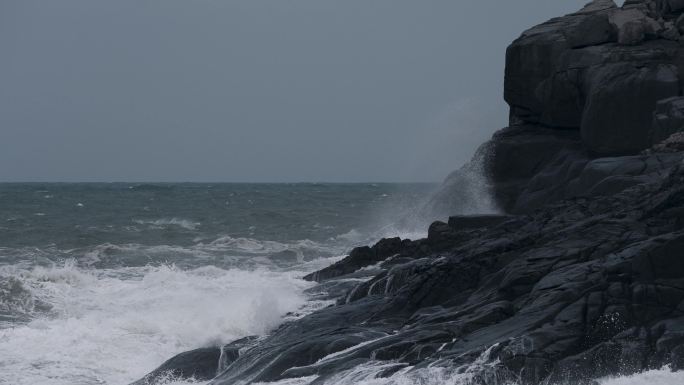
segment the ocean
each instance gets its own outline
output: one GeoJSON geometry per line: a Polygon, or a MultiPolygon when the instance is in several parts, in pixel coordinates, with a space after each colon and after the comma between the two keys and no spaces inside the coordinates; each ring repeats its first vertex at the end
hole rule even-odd
{"type": "Polygon", "coordinates": [[[426,227],[418,223],[414,229],[398,229],[391,226],[420,202],[436,186],[428,184],[151,184],[105,183],[101,184],[0,184],[0,384],[25,385],[126,384],[139,378],[175,354],[203,346],[225,343],[249,335],[262,335],[282,322],[287,313],[303,314],[323,305],[309,299],[304,291],[313,285],[299,278],[338,259],[355,246],[369,244],[384,236],[402,232],[404,237],[419,237],[426,227]]]}
{"type": "MultiPolygon", "coordinates": [[[[308,294],[314,285],[300,277],[337,261],[353,247],[370,244],[384,236],[425,237],[428,222],[413,215],[437,185],[423,184],[146,184],[115,183],[89,184],[31,184],[0,184],[0,384],[17,385],[124,385],[138,379],[177,353],[205,346],[224,344],[249,335],[265,335],[278,324],[331,304],[308,294]]],[[[336,376],[330,384],[468,384],[468,372],[450,373],[438,368],[397,374],[389,378],[374,378],[382,367],[359,367],[336,376]]],[[[623,378],[603,380],[603,385],[628,385],[646,383],[657,385],[684,384],[683,374],[661,370],[623,378]]],[[[287,381],[288,384],[307,384],[311,379],[287,381]]],[[[169,385],[187,383],[169,380],[169,385]]]]}

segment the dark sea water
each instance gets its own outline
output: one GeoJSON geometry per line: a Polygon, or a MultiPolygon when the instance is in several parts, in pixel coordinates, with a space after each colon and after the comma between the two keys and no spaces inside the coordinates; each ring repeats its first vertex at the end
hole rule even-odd
{"type": "Polygon", "coordinates": [[[425,184],[0,184],[0,384],[125,384],[145,374],[176,353],[203,346],[227,342],[246,335],[263,334],[281,322],[284,314],[294,311],[304,312],[325,305],[311,300],[302,292],[312,285],[299,279],[306,273],[334,262],[352,247],[371,243],[385,235],[422,236],[427,226],[421,222],[399,228],[392,223],[401,219],[405,225],[413,207],[420,205],[435,186],[425,184]]]}
{"type": "MultiPolygon", "coordinates": [[[[331,303],[306,294],[313,284],[300,279],[303,275],[337,261],[354,246],[369,244],[384,236],[424,237],[428,222],[412,216],[437,186],[424,184],[0,184],[0,385],[54,385],[129,384],[177,353],[204,346],[223,344],[247,335],[263,335],[287,319],[297,318],[331,303]]],[[[360,366],[342,373],[330,384],[401,385],[472,384],[470,371],[456,373],[435,367],[409,373],[399,372],[389,378],[376,378],[383,366],[360,366]]],[[[660,370],[625,378],[605,379],[601,385],[684,384],[683,374],[660,370]]],[[[287,380],[280,385],[306,385],[314,379],[287,380]]],[[[195,383],[170,379],[167,385],[195,383]]]]}

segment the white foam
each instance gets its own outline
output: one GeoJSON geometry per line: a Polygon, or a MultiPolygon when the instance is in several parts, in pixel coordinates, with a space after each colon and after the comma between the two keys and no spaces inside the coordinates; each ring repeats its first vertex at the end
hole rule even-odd
{"type": "MultiPolygon", "coordinates": [[[[401,368],[389,377],[379,377],[382,373],[391,368],[397,368],[401,364],[374,362],[366,363],[328,378],[321,384],[330,385],[478,385],[483,383],[502,385],[520,385],[501,378],[497,378],[495,372],[490,370],[496,362],[487,364],[479,360],[466,367],[457,369],[441,367],[431,367],[415,370],[411,367],[405,367],[401,368]]],[[[679,385],[684,384],[684,372],[672,372],[667,367],[662,369],[649,371],[633,375],[599,380],[600,385],[679,385]]],[[[273,385],[308,385],[318,378],[313,376],[285,380],[269,383],[273,385]]],[[[562,385],[576,385],[570,383],[562,385]]]]}
{"type": "Polygon", "coordinates": [[[339,240],[342,240],[350,242],[358,242],[364,239],[364,236],[360,232],[355,229],[352,229],[346,233],[338,235],[338,236],[334,237],[339,240]]]}
{"type": "Polygon", "coordinates": [[[684,384],[684,371],[673,372],[667,367],[657,370],[653,370],[629,376],[609,378],[603,379],[599,381],[601,385],[641,385],[645,384],[652,385],[679,385],[684,384]]]}
{"type": "Polygon", "coordinates": [[[127,384],[155,368],[165,360],[180,352],[200,347],[220,344],[248,335],[263,334],[280,323],[284,314],[298,309],[307,301],[301,292],[311,285],[295,277],[301,273],[279,273],[264,271],[224,270],[209,266],[187,271],[170,266],[131,268],[112,270],[81,270],[71,262],[59,267],[7,272],[21,281],[37,299],[52,304],[52,310],[28,323],[0,330],[0,384],[29,385],[127,384]]]}
{"type": "Polygon", "coordinates": [[[160,218],[162,219],[150,220],[134,220],[133,222],[143,225],[150,225],[154,227],[165,228],[169,226],[177,226],[189,230],[195,230],[202,224],[199,222],[194,222],[186,219],[178,218],[160,218]]]}
{"type": "Polygon", "coordinates": [[[327,255],[345,250],[342,248],[337,248],[306,239],[284,243],[275,241],[259,240],[250,238],[240,237],[222,236],[208,243],[199,243],[192,248],[201,252],[236,252],[242,254],[267,256],[270,257],[274,254],[286,251],[294,252],[297,257],[298,262],[305,263],[305,252],[327,255]]]}

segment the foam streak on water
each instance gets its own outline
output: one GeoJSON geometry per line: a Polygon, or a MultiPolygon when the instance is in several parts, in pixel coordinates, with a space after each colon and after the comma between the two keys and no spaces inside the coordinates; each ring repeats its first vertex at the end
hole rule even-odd
{"type": "Polygon", "coordinates": [[[306,301],[301,293],[309,284],[296,278],[296,273],[278,273],[265,271],[225,270],[213,267],[203,267],[186,271],[170,266],[127,268],[112,270],[82,270],[69,261],[64,266],[53,268],[38,267],[28,270],[4,268],[0,274],[15,277],[34,300],[51,305],[43,314],[34,314],[30,322],[0,330],[0,384],[29,385],[125,384],[140,377],[173,355],[186,350],[225,343],[240,337],[264,333],[278,324],[285,313],[299,309],[306,301]]]}
{"type": "MultiPolygon", "coordinates": [[[[482,382],[482,378],[474,378],[472,372],[465,371],[460,373],[444,368],[431,368],[412,371],[408,368],[399,371],[390,377],[384,378],[377,377],[383,370],[390,369],[393,364],[375,364],[363,365],[335,376],[323,382],[324,385],[484,385],[518,385],[517,383],[503,380],[499,381],[490,378],[487,382],[482,382]]],[[[601,385],[679,385],[684,384],[684,372],[672,372],[668,367],[627,376],[602,379],[597,382],[601,385]]],[[[262,383],[259,385],[309,385],[318,378],[315,376],[268,383],[262,383]]],[[[562,385],[576,385],[574,384],[558,384],[562,385]]]]}
{"type": "MultiPolygon", "coordinates": [[[[473,362],[457,368],[437,366],[430,366],[426,368],[416,369],[398,362],[371,362],[359,365],[353,368],[334,375],[324,380],[321,384],[328,385],[520,385],[508,375],[501,375],[501,371],[497,370],[500,364],[498,359],[491,357],[491,352],[496,344],[485,351],[473,362]],[[382,373],[389,371],[395,371],[390,377],[383,377],[382,373]]],[[[679,385],[684,384],[684,372],[672,372],[666,367],[659,370],[654,370],[629,376],[601,379],[597,382],[601,385],[679,385]]],[[[291,379],[270,383],[272,385],[308,385],[319,379],[315,376],[291,379]]],[[[558,385],[576,385],[571,383],[558,385]]]]}

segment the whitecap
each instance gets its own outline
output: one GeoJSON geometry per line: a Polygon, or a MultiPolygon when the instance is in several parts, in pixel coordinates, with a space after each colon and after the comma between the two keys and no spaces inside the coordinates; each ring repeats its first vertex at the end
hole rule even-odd
{"type": "Polygon", "coordinates": [[[145,220],[139,219],[133,220],[133,222],[142,225],[149,225],[153,227],[162,228],[166,228],[170,226],[175,226],[180,227],[187,230],[196,230],[202,224],[199,222],[194,222],[186,219],[176,218],[160,218],[162,219],[150,220],[145,220]]]}
{"type": "Polygon", "coordinates": [[[50,314],[36,314],[31,322],[0,330],[0,382],[16,385],[33,384],[55,385],[104,383],[109,384],[125,384],[137,379],[177,353],[204,346],[217,345],[249,335],[264,334],[282,322],[284,314],[299,310],[306,302],[303,291],[313,285],[297,278],[301,274],[294,272],[227,270],[209,266],[191,270],[183,270],[173,266],[143,267],[95,270],[78,268],[72,261],[62,266],[14,271],[14,275],[35,299],[40,299],[53,306],[50,314]]]}

